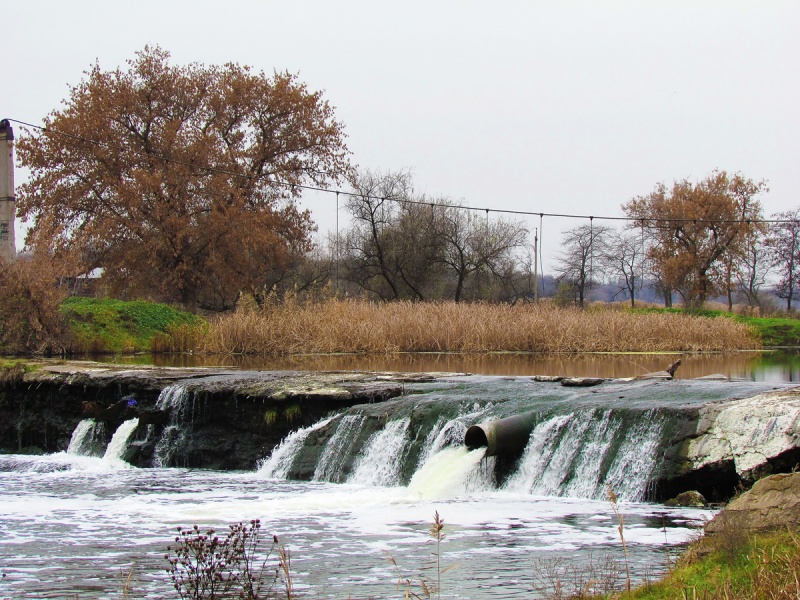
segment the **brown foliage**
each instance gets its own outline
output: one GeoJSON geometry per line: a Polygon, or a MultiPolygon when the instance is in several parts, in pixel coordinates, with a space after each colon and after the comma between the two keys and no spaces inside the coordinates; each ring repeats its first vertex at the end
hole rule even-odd
{"type": "Polygon", "coordinates": [[[618,310],[580,310],[576,308],[560,309],[548,304],[528,305],[399,302],[387,303],[332,299],[318,303],[299,303],[290,298],[284,303],[267,305],[262,309],[246,309],[222,316],[211,323],[207,336],[198,341],[197,350],[212,353],[266,354],[279,355],[305,353],[479,352],[504,351],[533,352],[670,351],[732,350],[758,347],[757,343],[746,326],[724,318],[710,319],[679,314],[639,314],[618,310]]]}
{"type": "Polygon", "coordinates": [[[746,179],[739,174],[729,175],[723,171],[717,171],[695,185],[688,180],[676,181],[671,190],[661,183],[651,194],[635,198],[622,206],[626,214],[637,221],[634,225],[647,231],[652,243],[648,256],[663,285],[680,292],[687,306],[700,306],[711,296],[725,290],[725,283],[731,279],[733,258],[743,253],[748,236],[756,234],[759,226],[752,222],[761,218],[761,204],[754,196],[766,191],[766,183],[746,179]]]}
{"type": "Polygon", "coordinates": [[[28,240],[56,252],[76,256],[86,271],[103,266],[103,277],[112,293],[218,309],[232,306],[240,289],[254,291],[273,284],[310,245],[311,215],[295,205],[301,183],[324,186],[348,167],[342,127],[319,92],[311,92],[290,73],[275,73],[271,78],[236,64],[172,66],[164,50],[146,46],[124,70],[104,71],[96,64],[87,72],[84,81],[72,89],[63,109],[52,112],[46,120],[47,130],[22,138],[18,145],[19,159],[32,170],[31,180],[19,189],[18,208],[20,217],[34,219],[28,240]]]}
{"type": "Polygon", "coordinates": [[[0,351],[13,354],[40,353],[62,353],[67,347],[67,328],[65,320],[59,309],[61,303],[68,293],[66,286],[60,286],[60,271],[48,255],[36,254],[32,256],[24,256],[13,262],[0,261],[0,351]]]}

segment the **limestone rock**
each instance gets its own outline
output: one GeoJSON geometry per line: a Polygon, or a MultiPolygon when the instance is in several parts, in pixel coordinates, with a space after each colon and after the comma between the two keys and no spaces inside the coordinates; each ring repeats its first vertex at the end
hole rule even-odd
{"type": "Polygon", "coordinates": [[[706,532],[710,534],[720,533],[726,525],[753,531],[765,531],[773,529],[783,529],[787,527],[793,530],[800,530],[800,473],[770,475],[760,480],[748,491],[732,501],[728,506],[706,525],[706,532]]]}
{"type": "Polygon", "coordinates": [[[800,458],[800,394],[794,389],[762,394],[749,398],[732,400],[706,406],[701,410],[697,430],[698,435],[688,443],[687,456],[695,471],[707,466],[733,461],[736,473],[745,481],[751,482],[776,470],[790,470],[800,458]]]}
{"type": "Polygon", "coordinates": [[[561,382],[565,377],[561,376],[535,375],[531,379],[537,382],[561,382]]]}

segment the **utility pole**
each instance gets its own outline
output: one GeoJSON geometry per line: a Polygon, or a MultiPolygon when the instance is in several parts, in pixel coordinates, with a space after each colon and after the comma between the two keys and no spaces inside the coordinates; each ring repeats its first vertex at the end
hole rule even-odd
{"type": "Polygon", "coordinates": [[[534,279],[533,284],[534,302],[538,303],[539,299],[539,288],[538,265],[538,229],[535,229],[534,234],[534,279]]]}
{"type": "Polygon", "coordinates": [[[14,183],[13,130],[8,120],[4,119],[0,123],[0,259],[10,262],[16,259],[15,232],[15,196],[14,183]]]}

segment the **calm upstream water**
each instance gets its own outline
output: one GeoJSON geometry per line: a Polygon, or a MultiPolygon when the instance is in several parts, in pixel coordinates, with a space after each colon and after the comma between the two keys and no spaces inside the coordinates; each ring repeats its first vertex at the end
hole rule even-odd
{"type": "Polygon", "coordinates": [[[557,354],[503,353],[466,354],[448,353],[406,353],[387,355],[305,355],[284,357],[162,355],[146,354],[126,357],[100,356],[94,360],[182,367],[205,366],[236,367],[261,370],[360,370],[414,372],[464,372],[487,375],[523,376],[530,375],[558,375],[570,377],[594,377],[615,378],[630,377],[663,369],[673,361],[681,358],[682,364],[676,373],[677,378],[689,379],[716,374],[757,381],[794,382],[800,381],[800,354],[796,351],[784,351],[750,352],[745,351],[733,353],[675,353],[653,354],[632,353],[616,354],[557,354]]]}

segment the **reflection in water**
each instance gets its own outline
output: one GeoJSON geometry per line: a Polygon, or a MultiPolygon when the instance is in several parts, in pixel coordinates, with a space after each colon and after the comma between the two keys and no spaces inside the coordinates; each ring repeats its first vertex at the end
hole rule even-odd
{"type": "Polygon", "coordinates": [[[129,357],[98,357],[100,361],[134,363],[181,367],[210,366],[234,367],[257,370],[359,370],[413,372],[465,372],[478,374],[519,376],[534,375],[552,375],[590,377],[629,377],[664,369],[679,357],[683,362],[676,374],[676,378],[693,378],[716,374],[759,381],[800,381],[800,354],[785,352],[738,352],[734,353],[681,354],[547,354],[501,353],[462,354],[452,353],[409,353],[385,355],[303,355],[279,357],[228,355],[140,355],[129,357]]]}

